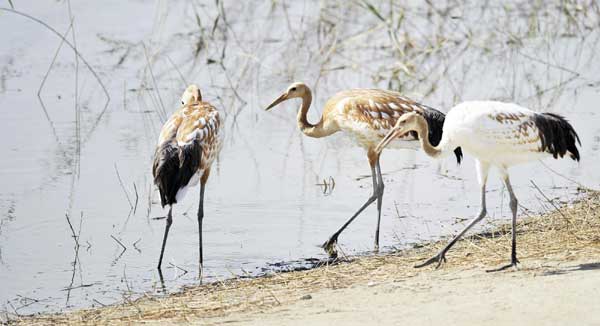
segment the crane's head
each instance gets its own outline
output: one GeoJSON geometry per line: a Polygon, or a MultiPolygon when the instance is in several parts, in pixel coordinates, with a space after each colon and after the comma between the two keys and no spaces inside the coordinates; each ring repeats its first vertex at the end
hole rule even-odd
{"type": "Polygon", "coordinates": [[[308,88],[304,83],[300,82],[295,82],[288,87],[286,91],[268,106],[265,110],[269,110],[273,107],[284,101],[294,98],[301,98],[308,92],[310,92],[308,88]]]}
{"type": "Polygon", "coordinates": [[[397,120],[394,126],[390,131],[377,146],[375,150],[379,154],[391,141],[398,137],[402,137],[403,136],[411,131],[416,131],[420,130],[421,120],[425,120],[422,116],[415,112],[409,112],[400,116],[397,120]]]}
{"type": "Polygon", "coordinates": [[[181,97],[181,103],[183,106],[201,101],[202,101],[202,98],[200,90],[197,85],[193,84],[192,84],[188,86],[184,92],[181,97]]]}

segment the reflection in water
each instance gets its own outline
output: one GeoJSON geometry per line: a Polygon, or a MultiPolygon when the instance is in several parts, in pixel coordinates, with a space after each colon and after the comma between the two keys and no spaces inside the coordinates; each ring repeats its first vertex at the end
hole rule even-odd
{"type": "MultiPolygon", "coordinates": [[[[342,89],[369,87],[393,89],[444,112],[459,101],[475,99],[506,99],[534,110],[565,114],[580,133],[583,145],[581,164],[551,161],[514,168],[514,186],[524,211],[529,214],[554,208],[529,181],[533,181],[554,205],[576,198],[578,184],[596,189],[600,178],[597,166],[599,135],[595,110],[600,82],[597,61],[600,14],[594,2],[543,4],[515,0],[507,3],[464,1],[447,3],[389,2],[365,6],[357,2],[213,2],[159,1],[153,4],[136,1],[104,1],[102,6],[64,2],[20,4],[18,9],[50,24],[74,46],[97,73],[111,98],[110,104],[94,76],[61,40],[36,23],[5,11],[0,22],[0,43],[11,45],[0,56],[0,100],[3,110],[0,133],[8,141],[0,150],[0,298],[2,309],[12,314],[109,304],[148,293],[163,294],[197,282],[193,272],[197,257],[196,194],[191,193],[174,213],[172,248],[164,269],[164,287],[154,269],[164,222],[151,219],[163,215],[150,174],[150,163],[160,126],[177,105],[177,98],[188,83],[195,82],[225,115],[225,145],[208,187],[205,211],[205,265],[208,282],[241,275],[261,275],[269,262],[294,261],[307,257],[326,258],[317,246],[348,217],[355,205],[371,193],[364,153],[339,134],[326,141],[308,139],[297,131],[294,105],[266,115],[262,109],[291,81],[303,80],[315,91],[310,121],[317,121],[325,99],[342,89]],[[35,95],[49,70],[40,97],[46,112],[35,95]],[[335,191],[324,191],[324,184],[331,185],[335,179],[335,191]],[[132,23],[131,12],[143,18],[132,23]]],[[[382,246],[398,248],[456,233],[477,212],[479,195],[472,158],[459,168],[452,161],[434,162],[419,152],[386,152],[380,162],[386,189],[382,215],[382,246]]],[[[377,210],[369,208],[350,226],[340,244],[347,255],[371,251],[377,210]]],[[[507,195],[499,182],[489,184],[489,223],[508,218],[507,195]]]]}

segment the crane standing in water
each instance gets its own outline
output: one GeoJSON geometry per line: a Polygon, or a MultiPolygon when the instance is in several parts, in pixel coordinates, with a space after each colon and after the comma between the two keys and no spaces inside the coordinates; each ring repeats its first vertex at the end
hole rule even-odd
{"type": "Polygon", "coordinates": [[[199,262],[200,278],[202,274],[203,257],[202,234],[202,222],[204,215],[203,205],[205,188],[210,172],[211,164],[217,156],[221,147],[220,131],[221,121],[217,109],[207,102],[202,101],[201,93],[196,85],[190,85],[183,94],[181,100],[182,107],[175,112],[164,125],[161,130],[154,158],[153,167],[154,182],[159,189],[162,207],[169,206],[159,262],[157,267],[160,272],[166,243],[170,227],[172,223],[172,211],[173,205],[182,200],[188,189],[200,182],[200,191],[199,206],[197,215],[199,228],[199,262]]]}
{"type": "Polygon", "coordinates": [[[445,254],[465,232],[486,216],[486,185],[489,168],[493,166],[498,169],[509,193],[512,216],[512,234],[511,263],[491,271],[497,271],[517,266],[518,261],[516,251],[516,219],[518,203],[509,179],[508,168],[513,165],[546,158],[550,155],[556,159],[568,153],[573,160],[579,161],[580,157],[576,144],[580,143],[578,135],[572,126],[562,116],[551,113],[537,113],[514,104],[491,101],[475,101],[461,103],[450,110],[447,114],[442,137],[437,146],[428,138],[428,122],[422,116],[412,113],[401,116],[393,128],[377,147],[375,152],[380,153],[387,144],[397,137],[403,138],[407,133],[416,132],[421,140],[421,146],[426,154],[434,158],[446,155],[458,145],[468,153],[476,157],[476,168],[481,190],[481,212],[434,257],[415,267],[419,268],[437,262],[437,268],[445,261],[445,254]]]}
{"type": "MultiPolygon", "coordinates": [[[[381,213],[382,199],[384,188],[379,161],[380,153],[375,151],[376,146],[394,125],[397,119],[407,113],[414,112],[425,119],[428,123],[428,136],[436,145],[442,136],[442,127],[444,123],[444,114],[438,111],[407,98],[396,92],[376,89],[355,89],[339,92],[326,102],[321,119],[317,124],[311,124],[307,119],[307,113],[312,101],[312,94],[310,88],[303,83],[292,83],[283,94],[267,107],[267,111],[284,101],[295,98],[303,99],[297,117],[299,129],[307,136],[315,138],[326,137],[341,130],[351,136],[358,145],[366,149],[371,170],[373,185],[373,193],[354,215],[333,234],[322,246],[331,257],[337,257],[337,252],[335,246],[339,235],[363,210],[376,200],[378,209],[377,224],[375,235],[375,251],[379,249],[379,232],[381,213]]],[[[405,135],[392,144],[396,148],[418,148],[418,138],[415,132],[405,135]]],[[[461,148],[455,148],[455,154],[459,164],[462,157],[461,148]]]]}

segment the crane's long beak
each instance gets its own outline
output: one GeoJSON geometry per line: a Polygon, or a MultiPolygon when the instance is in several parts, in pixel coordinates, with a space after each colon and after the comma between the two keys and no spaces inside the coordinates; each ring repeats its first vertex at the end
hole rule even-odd
{"type": "Polygon", "coordinates": [[[387,145],[394,139],[404,134],[401,129],[397,127],[393,127],[391,131],[383,138],[377,146],[376,145],[375,152],[379,155],[387,145]]]}
{"type": "Polygon", "coordinates": [[[202,97],[200,89],[197,89],[197,91],[195,95],[194,93],[195,100],[196,102],[200,102],[202,101],[202,97]]]}
{"type": "Polygon", "coordinates": [[[267,111],[271,109],[273,107],[286,100],[287,98],[287,92],[278,97],[274,102],[272,102],[265,110],[267,111]]]}

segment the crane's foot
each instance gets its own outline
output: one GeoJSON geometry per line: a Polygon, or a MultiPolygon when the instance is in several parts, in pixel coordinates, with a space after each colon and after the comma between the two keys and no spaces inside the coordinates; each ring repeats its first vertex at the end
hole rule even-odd
{"type": "Polygon", "coordinates": [[[377,243],[375,243],[374,248],[374,253],[377,253],[375,254],[379,253],[379,244],[377,243]]]}
{"type": "Polygon", "coordinates": [[[421,268],[437,262],[435,269],[438,269],[441,265],[441,264],[446,262],[445,254],[446,253],[442,251],[435,256],[420,264],[414,266],[414,268],[421,268]]]}
{"type": "Polygon", "coordinates": [[[330,259],[335,259],[339,256],[338,255],[336,247],[337,243],[337,238],[338,236],[339,235],[335,234],[332,236],[321,246],[329,256],[330,259]]]}
{"type": "Polygon", "coordinates": [[[159,267],[158,270],[159,279],[161,284],[161,288],[164,294],[166,294],[167,293],[165,284],[163,274],[162,275],[162,271],[159,267]]]}
{"type": "Polygon", "coordinates": [[[515,257],[514,256],[511,260],[511,263],[500,267],[495,269],[486,270],[486,272],[497,272],[502,271],[508,269],[512,267],[515,271],[519,269],[518,268],[517,264],[521,262],[515,257]]]}

